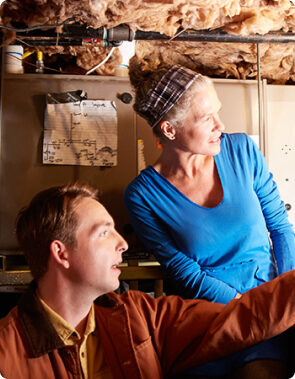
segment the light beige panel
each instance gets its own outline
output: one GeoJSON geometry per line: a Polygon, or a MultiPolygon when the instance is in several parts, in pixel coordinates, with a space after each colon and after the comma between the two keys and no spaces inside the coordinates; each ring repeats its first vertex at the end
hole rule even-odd
{"type": "Polygon", "coordinates": [[[116,97],[124,92],[131,92],[128,78],[43,75],[26,74],[24,75],[8,75],[3,78],[2,85],[2,100],[0,182],[0,249],[13,249],[17,247],[14,234],[14,220],[19,209],[27,203],[35,193],[50,186],[57,185],[76,180],[86,181],[99,188],[102,200],[116,220],[119,230],[128,220],[122,198],[124,189],[136,173],[136,142],[133,110],[130,104],[125,104],[116,97]],[[99,167],[42,165],[42,147],[43,125],[46,93],[71,91],[80,89],[86,90],[89,99],[101,99],[114,100],[117,106],[118,116],[118,165],[114,167],[99,167]]]}
{"type": "Polygon", "coordinates": [[[231,133],[234,132],[243,132],[250,135],[259,134],[258,105],[258,98],[257,81],[220,80],[215,79],[214,83],[218,96],[222,104],[220,115],[221,119],[225,126],[225,132],[231,133]]]}
{"type": "Polygon", "coordinates": [[[288,212],[290,220],[295,226],[295,172],[294,168],[295,162],[295,86],[271,85],[267,85],[267,116],[268,121],[267,134],[268,159],[269,167],[273,174],[278,186],[281,196],[285,203],[290,204],[291,208],[288,212]]]}

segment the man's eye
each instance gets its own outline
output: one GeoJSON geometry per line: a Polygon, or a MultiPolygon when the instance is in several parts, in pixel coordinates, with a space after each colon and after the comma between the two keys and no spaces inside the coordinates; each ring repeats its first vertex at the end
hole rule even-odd
{"type": "Polygon", "coordinates": [[[108,232],[108,230],[106,230],[99,233],[100,238],[101,236],[102,238],[107,236],[108,232]]]}

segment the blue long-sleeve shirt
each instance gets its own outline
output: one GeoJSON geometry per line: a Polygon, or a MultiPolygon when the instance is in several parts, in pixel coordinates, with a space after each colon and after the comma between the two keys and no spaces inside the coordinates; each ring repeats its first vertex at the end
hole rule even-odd
{"type": "Polygon", "coordinates": [[[124,200],[134,229],[148,250],[156,257],[170,277],[174,279],[182,297],[203,298],[217,302],[226,303],[236,296],[237,292],[242,293],[284,272],[295,268],[295,242],[294,233],[287,217],[286,211],[273,178],[267,167],[264,157],[252,139],[245,134],[227,134],[223,133],[220,153],[214,157],[223,190],[223,198],[220,204],[212,208],[206,208],[198,205],[189,199],[151,166],[142,171],[140,175],[131,182],[125,191],[124,200]],[[272,240],[275,260],[271,250],[269,235],[272,240]]]}

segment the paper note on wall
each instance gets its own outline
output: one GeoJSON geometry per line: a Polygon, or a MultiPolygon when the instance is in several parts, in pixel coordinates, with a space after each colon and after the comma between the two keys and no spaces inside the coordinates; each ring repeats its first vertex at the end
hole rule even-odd
{"type": "Polygon", "coordinates": [[[45,116],[43,148],[43,163],[48,164],[71,165],[101,166],[112,166],[117,165],[117,113],[114,101],[100,100],[84,100],[80,101],[67,103],[47,104],[45,116]]]}

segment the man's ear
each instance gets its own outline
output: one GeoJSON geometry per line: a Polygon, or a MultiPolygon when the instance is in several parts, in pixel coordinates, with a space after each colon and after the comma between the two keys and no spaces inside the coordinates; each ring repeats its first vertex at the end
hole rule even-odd
{"type": "Polygon", "coordinates": [[[66,269],[67,269],[71,266],[70,265],[68,258],[69,253],[65,245],[65,244],[58,240],[55,240],[51,242],[50,246],[50,250],[52,257],[55,261],[56,263],[60,264],[66,269]]]}
{"type": "Polygon", "coordinates": [[[163,121],[160,125],[160,127],[164,136],[170,140],[174,140],[175,138],[175,133],[176,135],[175,129],[169,121],[163,121]]]}

